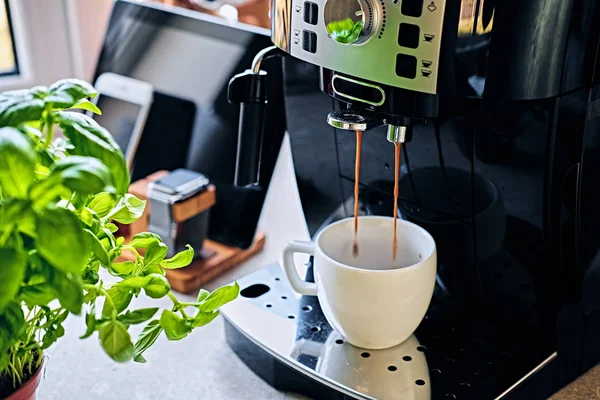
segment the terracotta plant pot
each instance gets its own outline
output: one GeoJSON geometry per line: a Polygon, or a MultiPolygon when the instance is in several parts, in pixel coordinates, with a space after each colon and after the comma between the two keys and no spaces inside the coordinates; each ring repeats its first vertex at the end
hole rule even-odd
{"type": "Polygon", "coordinates": [[[43,360],[39,367],[37,371],[29,381],[28,381],[20,388],[14,393],[4,400],[34,400],[36,397],[36,392],[40,382],[43,376],[42,372],[45,366],[45,360],[43,360]]]}

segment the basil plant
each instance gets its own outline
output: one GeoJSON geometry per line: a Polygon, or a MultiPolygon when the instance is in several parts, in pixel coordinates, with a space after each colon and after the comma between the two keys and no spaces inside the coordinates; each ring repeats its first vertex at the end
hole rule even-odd
{"type": "Polygon", "coordinates": [[[181,340],[194,329],[209,324],[219,313],[218,308],[236,298],[239,292],[237,283],[211,292],[201,290],[196,302],[180,302],[172,293],[164,270],[184,267],[191,263],[194,253],[191,247],[166,260],[167,248],[159,236],[151,233],[136,234],[128,244],[119,234],[116,223],[129,224],[142,216],[146,203],[127,192],[130,180],[124,157],[112,136],[91,118],[73,108],[100,114],[100,110],[88,99],[98,94],[89,84],[78,80],[62,80],[49,87],[39,87],[0,94],[0,379],[10,379],[15,390],[40,367],[44,351],[64,334],[63,322],[71,314],[84,314],[86,329],[82,326],[82,339],[98,334],[100,344],[108,356],[119,362],[130,361],[145,362],[144,353],[163,332],[169,340],[181,340]],[[132,298],[142,295],[156,299],[168,296],[172,301],[172,307],[161,311],[157,308],[130,309],[132,298]],[[128,330],[134,324],[146,324],[135,342],[128,330]],[[118,261],[123,250],[135,254],[135,261],[118,261]],[[115,277],[110,284],[100,278],[100,268],[115,277]],[[54,134],[58,125],[63,135],[54,134]]]}

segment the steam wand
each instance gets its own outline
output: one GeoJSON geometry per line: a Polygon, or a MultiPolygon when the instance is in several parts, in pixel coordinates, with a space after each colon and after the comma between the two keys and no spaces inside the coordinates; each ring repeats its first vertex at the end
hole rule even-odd
{"type": "Polygon", "coordinates": [[[234,182],[237,187],[259,184],[260,174],[260,164],[265,113],[267,102],[267,73],[261,69],[262,63],[268,58],[285,54],[277,46],[272,46],[259,51],[252,62],[252,68],[236,75],[230,80],[228,88],[228,102],[240,105],[237,154],[234,182]]]}

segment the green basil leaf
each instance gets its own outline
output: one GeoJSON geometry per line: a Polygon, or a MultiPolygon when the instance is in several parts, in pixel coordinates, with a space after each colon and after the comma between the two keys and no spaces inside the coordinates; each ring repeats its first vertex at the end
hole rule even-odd
{"type": "Polygon", "coordinates": [[[116,283],[113,287],[115,287],[124,290],[140,289],[146,286],[150,281],[149,277],[143,276],[136,276],[121,281],[116,283]]]}
{"type": "Polygon", "coordinates": [[[90,118],[82,114],[69,112],[59,112],[57,115],[57,122],[65,135],[71,142],[75,148],[69,152],[72,154],[97,158],[107,166],[111,173],[118,193],[125,194],[128,190],[130,179],[125,159],[120,149],[112,137],[105,129],[101,127],[90,118]]]}
{"type": "Polygon", "coordinates": [[[35,98],[41,99],[45,98],[48,94],[49,90],[46,86],[43,86],[39,85],[41,86],[36,86],[30,89],[29,90],[28,92],[35,98]]]}
{"type": "Polygon", "coordinates": [[[129,245],[135,248],[146,248],[154,243],[162,242],[161,237],[153,233],[147,232],[142,232],[144,233],[139,233],[133,236],[132,240],[130,241],[129,245]]]}
{"type": "Polygon", "coordinates": [[[97,91],[88,83],[84,81],[76,79],[65,79],[56,82],[49,88],[48,95],[44,99],[46,103],[52,103],[53,107],[63,109],[70,108],[82,99],[89,97],[94,97],[97,95],[97,91]]]}
{"type": "MultiPolygon", "coordinates": [[[[7,351],[1,351],[0,354],[0,370],[5,371],[8,369],[11,359],[7,351]]],[[[0,335],[0,343],[2,343],[3,342],[1,333],[0,335]]],[[[141,362],[145,362],[145,360],[143,361],[138,361],[141,362]]]]}
{"type": "Polygon", "coordinates": [[[101,223],[100,219],[92,209],[85,207],[76,211],[77,214],[81,222],[85,224],[89,229],[92,233],[96,232],[100,233],[101,229],[101,223]]]}
{"type": "Polygon", "coordinates": [[[201,302],[205,299],[210,295],[210,292],[204,289],[200,289],[199,294],[198,292],[197,302],[201,302]]]}
{"type": "Polygon", "coordinates": [[[61,111],[56,114],[57,118],[57,123],[69,126],[77,125],[88,130],[95,136],[107,144],[111,148],[120,152],[120,148],[112,135],[107,130],[102,127],[91,117],[81,113],[75,112],[61,111]]]}
{"type": "MultiPolygon", "coordinates": [[[[117,313],[119,313],[126,309],[130,303],[132,299],[133,295],[129,289],[121,288],[116,286],[116,285],[107,290],[107,292],[115,307],[117,313]]],[[[102,311],[102,318],[107,319],[112,318],[113,309],[110,302],[105,299],[102,311]]]]}
{"type": "Polygon", "coordinates": [[[160,264],[164,259],[168,251],[167,247],[164,243],[160,242],[156,242],[149,245],[144,254],[144,266],[148,266],[160,264]]]}
{"type": "Polygon", "coordinates": [[[70,107],[75,104],[76,100],[72,96],[65,92],[59,92],[55,93],[51,93],[44,98],[44,103],[50,107],[56,109],[66,109],[70,107]]]}
{"type": "Polygon", "coordinates": [[[164,269],[163,269],[158,265],[150,265],[152,266],[147,266],[143,268],[142,275],[146,276],[149,275],[154,274],[158,274],[165,277],[166,273],[164,269]]]}
{"type": "Polygon", "coordinates": [[[91,310],[87,313],[85,318],[86,326],[86,331],[80,338],[80,339],[84,339],[89,337],[92,335],[96,328],[96,322],[95,307],[93,304],[91,310]]]}
{"type": "Polygon", "coordinates": [[[219,311],[215,311],[215,312],[208,313],[202,312],[198,312],[192,319],[192,327],[195,328],[204,326],[208,324],[214,320],[220,313],[219,311]]]}
{"type": "Polygon", "coordinates": [[[0,278],[0,314],[14,298],[19,291],[21,283],[24,277],[27,263],[27,258],[25,252],[12,248],[0,248],[0,274],[3,278],[0,278]]]}
{"type": "Polygon", "coordinates": [[[105,165],[97,159],[92,157],[74,156],[69,156],[55,163],[51,170],[51,174],[59,174],[62,179],[63,185],[76,192],[84,194],[95,194],[101,192],[115,192],[114,184],[111,173],[105,165]]]}
{"type": "Polygon", "coordinates": [[[13,302],[6,306],[5,310],[0,315],[0,353],[6,353],[9,347],[17,341],[21,339],[21,335],[23,335],[25,330],[25,320],[23,311],[19,303],[13,302]]]}
{"type": "MultiPolygon", "coordinates": [[[[32,92],[31,94],[31,89],[20,89],[16,90],[6,91],[2,93],[0,93],[0,103],[4,101],[16,98],[29,98],[33,97],[32,92]]],[[[37,85],[34,89],[38,89],[37,85]]],[[[42,87],[44,86],[39,86],[42,87]]]]}
{"type": "Polygon", "coordinates": [[[72,313],[78,315],[81,313],[84,295],[83,290],[83,284],[80,276],[55,270],[54,273],[51,284],[55,291],[59,301],[62,306],[72,313]]]}
{"type": "Polygon", "coordinates": [[[104,228],[109,230],[109,232],[114,233],[118,231],[119,230],[118,226],[113,223],[106,223],[104,227],[104,228]]]}
{"type": "Polygon", "coordinates": [[[189,265],[193,261],[194,255],[194,251],[190,244],[186,245],[187,249],[180,252],[173,257],[169,259],[164,260],[160,262],[160,266],[166,269],[175,269],[185,267],[189,265]]]}
{"type": "Polygon", "coordinates": [[[129,278],[115,284],[113,287],[125,290],[143,289],[148,296],[152,298],[160,298],[165,296],[171,289],[168,280],[163,276],[159,274],[151,274],[146,276],[138,276],[129,278]]]}
{"type": "Polygon", "coordinates": [[[21,124],[18,128],[23,132],[31,139],[34,144],[36,144],[40,142],[42,138],[42,134],[40,130],[38,128],[25,124],[21,124]]]}
{"type": "Polygon", "coordinates": [[[12,128],[0,128],[0,163],[0,185],[4,197],[11,197],[26,198],[28,189],[34,179],[35,175],[36,153],[30,140],[23,134],[16,129],[12,128]]]}
{"type": "Polygon", "coordinates": [[[140,309],[132,311],[128,311],[117,318],[126,325],[140,324],[150,319],[155,315],[159,308],[143,308],[145,309],[140,309]]]}
{"type": "Polygon", "coordinates": [[[60,175],[54,174],[45,179],[38,181],[32,185],[29,191],[29,197],[33,202],[33,206],[36,210],[40,210],[54,203],[62,198],[70,198],[72,192],[64,186],[62,184],[62,178],[60,175]]]}
{"type": "Polygon", "coordinates": [[[130,360],[133,358],[134,348],[130,335],[125,325],[121,322],[117,320],[111,320],[103,323],[99,330],[99,335],[101,346],[112,359],[118,362],[125,362],[130,360]]]}
{"type": "Polygon", "coordinates": [[[145,362],[145,360],[142,356],[143,352],[153,345],[163,330],[162,325],[161,327],[158,320],[153,320],[148,323],[144,328],[138,337],[134,347],[134,361],[139,362],[145,362]]]}
{"type": "Polygon", "coordinates": [[[88,229],[84,229],[88,246],[92,251],[94,255],[105,266],[109,266],[110,262],[107,251],[100,242],[96,235],[89,230],[88,229]]]}
{"type": "Polygon", "coordinates": [[[213,292],[203,300],[202,304],[198,305],[197,308],[200,312],[210,313],[216,310],[227,303],[233,300],[238,297],[239,291],[239,286],[236,281],[233,285],[221,287],[213,292]]]}
{"type": "Polygon", "coordinates": [[[36,247],[39,253],[49,262],[55,267],[65,272],[71,272],[76,274],[80,274],[88,257],[89,252],[83,231],[76,216],[71,212],[65,209],[59,208],[45,209],[42,214],[37,214],[36,225],[37,236],[36,247]]]}
{"type": "Polygon", "coordinates": [[[9,126],[18,126],[26,122],[39,120],[41,118],[44,107],[44,101],[33,97],[32,95],[27,95],[22,97],[6,98],[0,99],[0,127],[9,126]]]}
{"type": "Polygon", "coordinates": [[[192,330],[191,323],[184,319],[179,316],[172,311],[168,310],[163,310],[159,321],[160,325],[164,330],[166,335],[169,340],[180,340],[186,337],[192,330]]]}
{"type": "Polygon", "coordinates": [[[90,199],[87,204],[87,207],[95,212],[100,218],[104,218],[113,208],[116,202],[116,198],[114,194],[105,192],[97,194],[90,199]]]}
{"type": "Polygon", "coordinates": [[[82,99],[75,104],[70,108],[77,109],[81,109],[92,112],[93,113],[98,115],[102,115],[102,113],[100,109],[92,102],[86,99],[82,99]]]}
{"type": "Polygon", "coordinates": [[[57,298],[56,292],[54,288],[48,282],[38,283],[38,284],[23,286],[21,290],[20,296],[30,308],[34,306],[45,306],[57,298]]]}
{"type": "Polygon", "coordinates": [[[146,363],[147,361],[141,354],[140,355],[134,356],[134,362],[141,363],[146,363]]]}
{"type": "Polygon", "coordinates": [[[113,263],[108,266],[109,272],[114,275],[122,277],[130,275],[134,271],[136,264],[131,261],[126,261],[118,263],[113,263]]]}
{"type": "Polygon", "coordinates": [[[147,296],[154,298],[161,298],[168,294],[171,289],[170,285],[167,279],[163,275],[157,274],[151,274],[144,277],[149,279],[148,283],[144,286],[144,290],[147,296]]]}
{"type": "Polygon", "coordinates": [[[124,224],[129,224],[139,219],[143,215],[146,205],[146,201],[141,200],[131,194],[125,194],[109,214],[108,217],[117,222],[124,224]]]}
{"type": "Polygon", "coordinates": [[[66,311],[62,311],[57,317],[56,316],[55,323],[59,323],[59,324],[64,322],[68,316],[69,314],[68,310],[64,310],[66,311]]]}
{"type": "Polygon", "coordinates": [[[23,225],[26,219],[29,220],[35,217],[34,216],[30,208],[30,203],[27,201],[13,198],[1,203],[0,204],[0,230],[15,227],[19,227],[23,225]]]}

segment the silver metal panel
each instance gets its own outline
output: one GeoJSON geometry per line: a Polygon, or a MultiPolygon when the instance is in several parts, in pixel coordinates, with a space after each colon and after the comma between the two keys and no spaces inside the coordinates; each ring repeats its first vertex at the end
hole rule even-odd
{"type": "Polygon", "coordinates": [[[271,289],[266,293],[255,299],[241,297],[221,309],[223,316],[250,339],[278,360],[298,371],[338,391],[358,399],[393,399],[426,400],[431,398],[429,371],[425,354],[417,349],[420,345],[414,335],[398,346],[384,350],[366,350],[344,343],[339,334],[332,330],[315,303],[315,308],[305,301],[316,302],[316,298],[303,298],[294,292],[279,265],[275,264],[238,281],[242,289],[254,283],[267,283],[271,289]]]}
{"type": "MultiPolygon", "coordinates": [[[[425,1],[422,16],[417,18],[406,16],[401,13],[402,0],[395,4],[393,0],[369,0],[373,9],[380,17],[375,19],[380,22],[373,35],[367,42],[355,45],[346,45],[337,43],[328,37],[323,16],[326,0],[310,0],[319,6],[319,18],[316,26],[304,22],[304,0],[291,0],[291,35],[290,54],[305,61],[333,70],[384,84],[420,92],[435,94],[437,86],[438,66],[445,5],[445,0],[425,1]],[[419,44],[416,50],[398,45],[398,36],[400,23],[407,23],[420,26],[419,44]],[[396,56],[400,53],[416,56],[417,60],[417,76],[413,80],[396,75],[396,56]],[[313,54],[302,49],[303,30],[314,31],[317,35],[317,51],[313,54]],[[427,41],[425,35],[431,35],[431,41],[427,41]]],[[[279,24],[274,23],[274,29],[278,29],[279,24]]],[[[274,38],[278,34],[273,32],[274,38]]]]}

